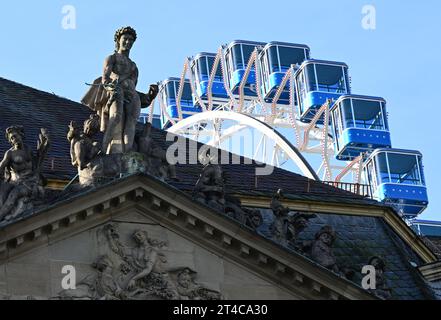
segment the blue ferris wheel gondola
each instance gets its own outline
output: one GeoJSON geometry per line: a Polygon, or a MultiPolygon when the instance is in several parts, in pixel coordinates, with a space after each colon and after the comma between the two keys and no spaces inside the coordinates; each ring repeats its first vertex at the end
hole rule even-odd
{"type": "Polygon", "coordinates": [[[365,163],[364,168],[365,177],[371,186],[373,195],[375,199],[381,202],[392,205],[403,216],[407,218],[412,218],[418,215],[425,210],[428,204],[428,198],[422,161],[422,154],[417,151],[394,149],[378,149],[373,152],[365,163]]]}
{"type": "Polygon", "coordinates": [[[350,161],[357,157],[362,153],[371,152],[375,149],[391,147],[391,140],[388,123],[386,108],[386,102],[383,98],[357,95],[344,95],[337,100],[331,110],[331,118],[337,159],[340,160],[350,161]]]}
{"type": "Polygon", "coordinates": [[[312,120],[319,109],[328,99],[336,101],[343,95],[351,94],[348,73],[348,67],[345,63],[339,62],[319,60],[307,60],[300,66],[295,75],[296,89],[296,93],[298,100],[298,109],[301,121],[308,122],[312,120]]]}
{"type": "MultiPolygon", "coordinates": [[[[262,85],[261,89],[266,102],[272,102],[273,99],[291,65],[295,65],[299,66],[306,60],[310,58],[310,49],[307,45],[279,42],[269,42],[259,55],[259,60],[261,73],[262,85]]],[[[289,85],[286,85],[278,101],[278,104],[289,104],[289,85]]]]}
{"type": "MultiPolygon", "coordinates": [[[[208,87],[210,76],[212,71],[216,56],[216,54],[203,52],[196,55],[193,59],[191,65],[191,70],[195,83],[196,91],[199,96],[204,100],[208,100],[208,87]]],[[[228,95],[225,88],[221,70],[221,67],[217,68],[212,87],[212,98],[228,99],[228,95]]]]}
{"type": "MultiPolygon", "coordinates": [[[[180,83],[180,78],[168,78],[161,83],[160,89],[160,93],[162,100],[167,112],[171,118],[175,121],[179,121],[179,114],[177,106],[177,101],[176,99],[178,95],[180,83]]],[[[181,99],[181,105],[182,115],[184,119],[190,116],[202,111],[201,107],[193,105],[193,100],[190,81],[185,79],[183,91],[181,99]]],[[[170,123],[164,113],[165,112],[161,112],[161,125],[163,129],[167,129],[170,123]]]]}
{"type": "MultiPolygon", "coordinates": [[[[227,77],[230,89],[235,95],[239,94],[239,89],[240,85],[243,80],[247,65],[252,54],[256,47],[261,47],[265,46],[265,42],[259,42],[240,40],[235,40],[228,45],[225,52],[226,64],[226,77],[227,77]]],[[[256,82],[255,67],[253,66],[246,82],[243,95],[251,97],[257,97],[256,86],[256,82]]]]}

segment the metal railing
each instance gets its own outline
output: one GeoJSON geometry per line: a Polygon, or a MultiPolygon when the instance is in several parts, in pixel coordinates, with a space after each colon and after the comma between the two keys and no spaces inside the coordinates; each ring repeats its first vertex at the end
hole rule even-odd
{"type": "Polygon", "coordinates": [[[44,160],[43,165],[43,171],[52,172],[69,172],[76,171],[76,170],[72,165],[69,158],[57,157],[49,157],[44,160]]]}
{"type": "Polygon", "coordinates": [[[336,188],[362,196],[372,199],[373,195],[372,194],[371,187],[370,185],[341,182],[327,181],[323,181],[323,183],[336,188]]]}

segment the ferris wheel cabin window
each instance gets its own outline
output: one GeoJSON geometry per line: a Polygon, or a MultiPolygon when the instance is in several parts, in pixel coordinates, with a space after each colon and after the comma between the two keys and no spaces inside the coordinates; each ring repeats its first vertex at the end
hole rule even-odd
{"type": "Polygon", "coordinates": [[[246,66],[245,66],[242,49],[242,45],[235,45],[233,48],[232,53],[233,51],[233,64],[235,69],[245,69],[246,66]]]}
{"type": "Polygon", "coordinates": [[[392,183],[396,183],[410,185],[424,185],[424,182],[420,173],[420,169],[419,165],[418,156],[395,153],[386,153],[389,161],[390,175],[390,179],[392,183]]]}
{"type": "Polygon", "coordinates": [[[316,87],[317,86],[316,91],[328,92],[337,93],[347,93],[346,82],[346,76],[344,68],[328,65],[320,64],[322,65],[314,65],[317,79],[316,87]]]}
{"type": "MultiPolygon", "coordinates": [[[[214,63],[215,61],[215,57],[209,57],[205,58],[207,59],[209,73],[208,73],[211,77],[211,73],[213,70],[214,63]]],[[[222,73],[221,69],[218,64],[218,66],[214,79],[216,81],[222,81],[222,73]]]]}
{"type": "Polygon", "coordinates": [[[278,46],[278,52],[280,64],[280,69],[282,72],[286,72],[293,64],[296,65],[300,65],[302,62],[308,58],[306,52],[307,50],[303,48],[293,48],[282,46],[278,46]]]}

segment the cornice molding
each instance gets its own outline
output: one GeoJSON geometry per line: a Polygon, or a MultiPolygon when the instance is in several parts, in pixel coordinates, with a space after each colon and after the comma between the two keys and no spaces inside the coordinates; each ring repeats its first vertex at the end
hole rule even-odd
{"type": "MultiPolygon", "coordinates": [[[[391,209],[387,207],[366,206],[351,204],[342,204],[327,202],[320,202],[316,201],[312,203],[310,202],[298,200],[284,200],[283,204],[294,211],[300,211],[317,213],[375,217],[382,218],[420,257],[426,263],[432,263],[438,260],[436,256],[409,226],[405,223],[403,219],[391,209]]],[[[259,197],[255,197],[238,195],[241,199],[244,206],[264,208],[270,208],[270,199],[266,199],[259,197]]]]}
{"type": "Polygon", "coordinates": [[[194,242],[217,255],[241,265],[298,296],[308,299],[377,299],[373,295],[345,279],[329,271],[303,256],[288,250],[242,226],[208,207],[193,201],[185,194],[154,178],[142,176],[132,176],[45,210],[29,218],[6,227],[0,231],[0,262],[5,262],[34,248],[67,238],[98,225],[117,220],[118,216],[130,209],[134,209],[160,225],[194,242]]]}

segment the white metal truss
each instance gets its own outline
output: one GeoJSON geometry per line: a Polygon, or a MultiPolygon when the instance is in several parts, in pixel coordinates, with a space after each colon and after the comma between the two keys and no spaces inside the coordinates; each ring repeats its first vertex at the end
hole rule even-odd
{"type": "Polygon", "coordinates": [[[185,62],[176,99],[178,118],[174,119],[169,115],[164,105],[164,100],[161,94],[158,98],[164,118],[170,122],[171,128],[167,130],[235,153],[238,150],[230,149],[227,142],[246,129],[251,129],[257,134],[258,140],[254,146],[254,154],[248,156],[255,160],[278,166],[290,161],[294,163],[305,176],[317,180],[320,175],[322,180],[340,182],[352,173],[353,183],[361,183],[362,160],[358,158],[349,163],[335,160],[334,139],[329,130],[329,125],[331,101],[326,102],[317,112],[314,118],[308,123],[304,123],[299,120],[295,103],[294,65],[287,71],[271,103],[266,103],[261,91],[260,67],[258,61],[259,49],[255,49],[250,58],[246,68],[244,77],[239,87],[239,95],[234,95],[230,88],[226,73],[226,61],[224,47],[220,47],[217,53],[209,79],[207,99],[203,100],[197,93],[195,88],[196,84],[190,69],[191,61],[188,57],[185,62]],[[202,109],[202,113],[196,113],[184,119],[181,104],[182,95],[186,76],[190,81],[193,96],[202,109]],[[215,76],[220,67],[229,102],[216,107],[213,102],[212,89],[215,76]],[[257,97],[251,98],[245,96],[244,89],[254,65],[256,76],[257,97]],[[306,156],[313,155],[321,156],[320,166],[311,173],[311,166],[300,153],[306,156]],[[290,105],[277,104],[287,84],[289,88],[290,105]],[[275,130],[279,129],[289,132],[283,135],[275,130]]]}
{"type": "MultiPolygon", "coordinates": [[[[287,158],[292,160],[305,176],[312,179],[317,180],[317,176],[314,171],[298,150],[287,141],[287,140],[271,127],[256,119],[248,115],[230,111],[207,111],[195,115],[179,122],[167,131],[177,135],[181,135],[189,137],[193,137],[196,133],[190,129],[196,126],[204,132],[204,137],[211,137],[211,141],[206,144],[211,144],[212,146],[219,147],[221,141],[226,139],[226,136],[232,137],[235,134],[223,134],[224,127],[223,125],[226,121],[234,123],[228,127],[227,131],[235,131],[246,128],[257,130],[261,134],[263,142],[259,144],[264,150],[262,154],[265,156],[265,163],[276,166],[280,165],[282,158],[284,162],[287,158]],[[267,161],[266,147],[272,141],[272,153],[271,162],[267,161]],[[281,153],[286,154],[287,157],[281,156],[281,153]]],[[[198,137],[202,137],[201,132],[198,137]]],[[[254,159],[259,161],[264,159],[254,159]]]]}

